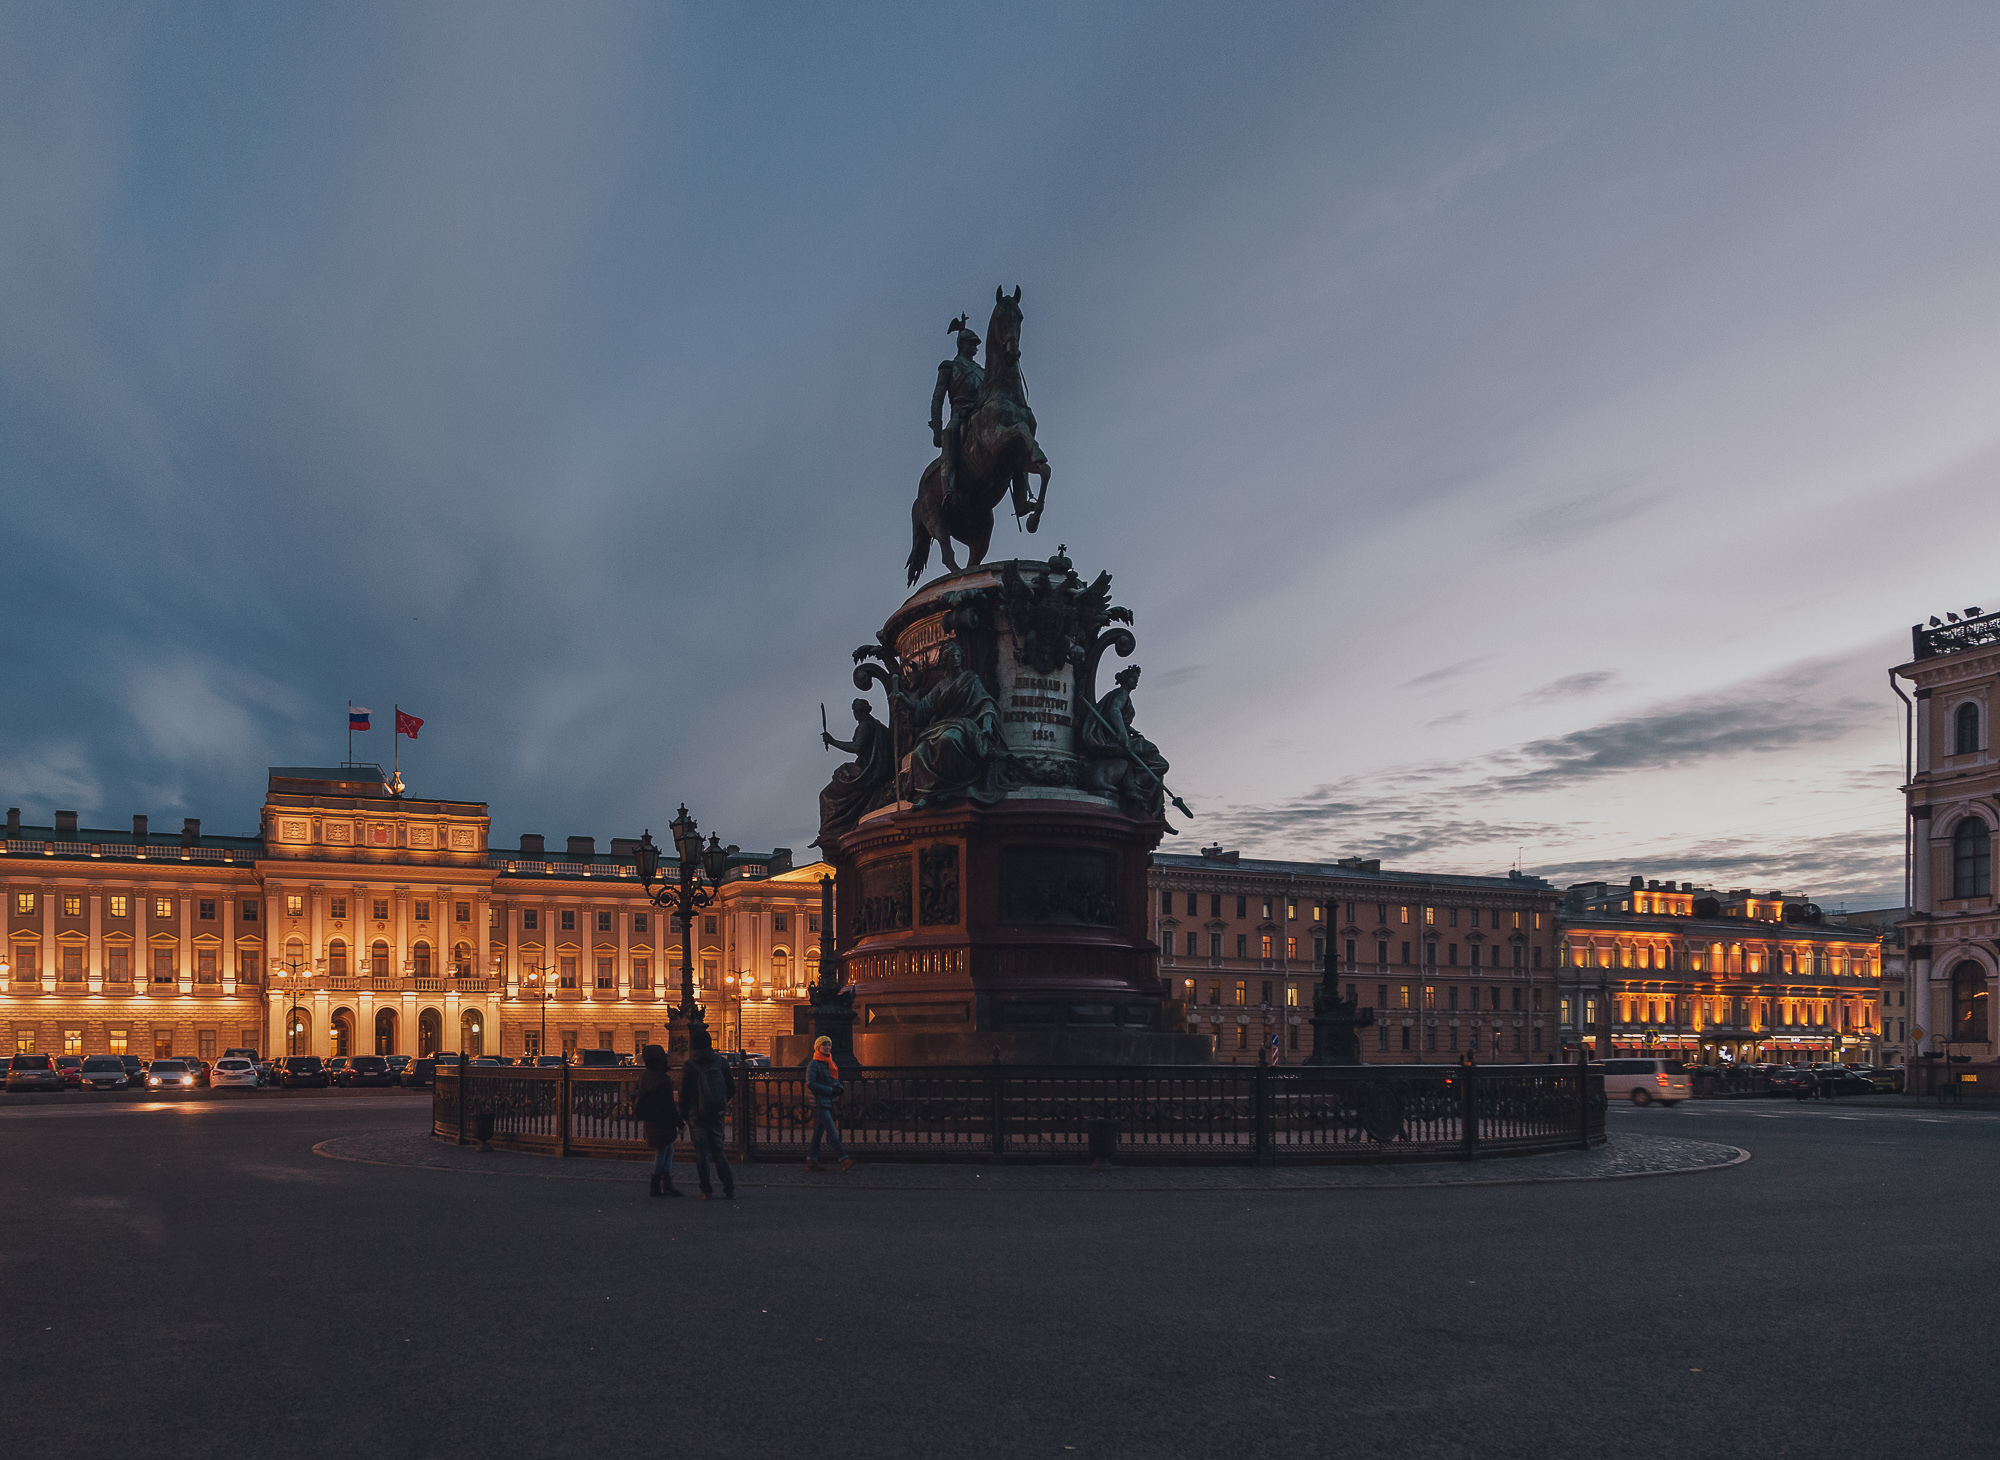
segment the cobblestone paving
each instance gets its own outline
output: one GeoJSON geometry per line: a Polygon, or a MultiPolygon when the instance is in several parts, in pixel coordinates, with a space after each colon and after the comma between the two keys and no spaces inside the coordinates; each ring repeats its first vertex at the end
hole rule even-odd
{"type": "MultiPolygon", "coordinates": [[[[1116,1166],[1100,1172],[1083,1166],[859,1163],[848,1173],[832,1168],[813,1173],[797,1163],[740,1163],[735,1166],[738,1186],[745,1194],[806,1188],[1066,1191],[1287,1190],[1512,1184],[1615,1179],[1704,1171],[1749,1160],[1748,1152],[1732,1145],[1665,1135],[1620,1134],[1600,1148],[1464,1164],[1449,1162],[1352,1167],[1116,1166]]],[[[379,1132],[333,1137],[314,1146],[316,1154],[334,1160],[528,1178],[639,1183],[645,1179],[645,1163],[554,1157],[451,1145],[417,1132],[379,1132]]],[[[691,1191],[695,1180],[691,1161],[676,1161],[675,1183],[691,1191]]]]}

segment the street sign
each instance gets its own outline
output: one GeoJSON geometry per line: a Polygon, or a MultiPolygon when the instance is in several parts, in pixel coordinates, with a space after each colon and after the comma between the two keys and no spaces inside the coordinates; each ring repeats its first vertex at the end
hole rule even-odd
{"type": "Polygon", "coordinates": [[[1920,1041],[1926,1037],[1925,1031],[1920,1026],[1912,1025],[1910,1031],[1910,1037],[1915,1040],[1920,1041]]]}

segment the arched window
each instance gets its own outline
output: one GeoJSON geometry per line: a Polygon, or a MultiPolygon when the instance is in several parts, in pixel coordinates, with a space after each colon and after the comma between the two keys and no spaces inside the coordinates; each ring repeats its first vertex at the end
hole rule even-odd
{"type": "Polygon", "coordinates": [[[1967,816],[1960,822],[1953,835],[1954,898],[1984,897],[1989,893],[1991,880],[1990,837],[1985,822],[1976,816],[1967,816]]]}
{"type": "Polygon", "coordinates": [[[384,940],[375,940],[371,947],[372,972],[379,978],[386,978],[390,976],[390,959],[388,943],[384,940]]]}
{"type": "Polygon", "coordinates": [[[788,989],[791,985],[791,961],[787,949],[773,949],[770,960],[772,983],[778,989],[788,989]]]}
{"type": "Polygon", "coordinates": [[[1951,984],[1953,1011],[1951,1041],[1981,1043],[1989,1038],[1988,1008],[1989,994],[1985,970],[1978,963],[1969,960],[1959,963],[1953,971],[1951,984]]]}
{"type": "Polygon", "coordinates": [[[425,978],[431,977],[432,972],[431,949],[428,943],[418,942],[412,950],[415,976],[425,978]]]}
{"type": "Polygon", "coordinates": [[[345,977],[348,973],[348,963],[347,946],[343,940],[335,939],[328,946],[328,973],[334,977],[345,977]]]}
{"type": "Polygon", "coordinates": [[[473,973],[471,944],[461,941],[454,945],[453,951],[454,973],[460,978],[470,978],[473,973]]]}
{"type": "Polygon", "coordinates": [[[1977,704],[1969,702],[1959,707],[1955,715],[1955,743],[1954,754],[1961,755],[1976,753],[1980,748],[1980,718],[1977,704]]]}

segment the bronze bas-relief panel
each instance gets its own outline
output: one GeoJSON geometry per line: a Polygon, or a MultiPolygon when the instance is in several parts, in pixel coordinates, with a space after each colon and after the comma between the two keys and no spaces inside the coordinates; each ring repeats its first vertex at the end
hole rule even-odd
{"type": "Polygon", "coordinates": [[[941,843],[919,849],[918,903],[920,924],[927,927],[956,925],[960,921],[959,850],[955,843],[941,843]]]}
{"type": "Polygon", "coordinates": [[[854,924],[854,936],[861,937],[883,932],[903,931],[911,928],[912,901],[911,868],[907,855],[865,865],[859,870],[860,896],[854,924]]]}
{"type": "Polygon", "coordinates": [[[1114,856],[1109,852],[1043,847],[1007,847],[1000,858],[999,918],[1002,923],[1116,927],[1118,912],[1114,856]]]}

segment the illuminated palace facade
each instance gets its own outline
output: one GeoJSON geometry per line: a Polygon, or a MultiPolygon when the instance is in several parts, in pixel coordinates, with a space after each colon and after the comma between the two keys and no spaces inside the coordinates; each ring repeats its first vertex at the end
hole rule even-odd
{"type": "Polygon", "coordinates": [[[1652,1053],[1692,1061],[1809,1062],[1827,1060],[1895,1062],[1902,1052],[1897,1009],[1885,1006],[1879,931],[1829,921],[1799,894],[1728,892],[1634,876],[1627,884],[1585,883],[1569,888],[1562,914],[1560,1017],[1607,1027],[1610,1052],[1628,1055],[1652,1053]]]}
{"type": "Polygon", "coordinates": [[[1217,1062],[1254,1062],[1275,1036],[1278,1061],[1294,1064],[1310,1055],[1312,1000],[1329,946],[1342,992],[1375,1011],[1375,1025],[1361,1031],[1362,1058],[1367,1063],[1451,1062],[1473,1052],[1481,1062],[1542,1062],[1573,1049],[1578,1032],[1560,1029],[1556,975],[1558,892],[1545,880],[1516,873],[1494,878],[1382,870],[1379,861],[1354,859],[1331,863],[1251,860],[1213,846],[1196,855],[1156,855],[1151,875],[1154,935],[1161,949],[1160,970],[1192,1031],[1209,1036],[1217,1062]]]}
{"type": "MultiPolygon", "coordinates": [[[[277,1054],[426,1053],[446,1049],[517,1056],[585,1047],[631,1051],[664,1038],[682,979],[679,923],[652,907],[637,881],[630,840],[613,840],[608,855],[583,836],[552,852],[534,835],[513,851],[491,849],[486,804],[392,796],[374,767],[272,769],[258,837],[204,836],[197,820],[163,836],[137,816],[130,831],[79,828],[75,813],[55,812],[53,826],[27,826],[10,810],[0,871],[7,912],[0,1018],[14,1051],[200,1055],[239,1045],[277,1054]]],[[[693,937],[700,1000],[719,1043],[766,1052],[786,1032],[818,961],[822,866],[792,867],[788,849],[735,855],[693,937]]]]}

